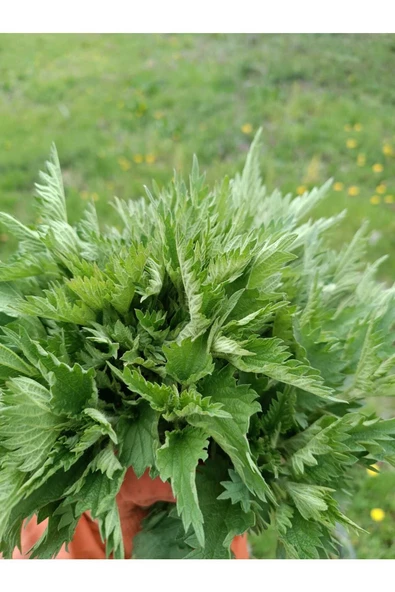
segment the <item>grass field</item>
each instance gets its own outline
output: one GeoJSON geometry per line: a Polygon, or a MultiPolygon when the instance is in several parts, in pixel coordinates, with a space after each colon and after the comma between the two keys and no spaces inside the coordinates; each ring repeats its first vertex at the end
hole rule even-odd
{"type": "MultiPolygon", "coordinates": [[[[299,193],[332,177],[335,181],[330,194],[316,215],[330,215],[347,207],[348,214],[335,239],[340,243],[350,237],[364,219],[371,220],[371,260],[387,253],[391,256],[382,266],[382,278],[392,282],[395,276],[395,35],[0,35],[0,209],[31,221],[33,185],[48,153],[51,142],[55,140],[63,168],[71,218],[75,220],[87,199],[94,199],[106,222],[116,218],[107,202],[114,195],[124,198],[138,197],[154,177],[160,185],[169,181],[174,167],[187,174],[195,152],[210,181],[240,169],[254,132],[262,125],[265,149],[262,159],[262,171],[269,190],[278,187],[285,192],[299,193]]],[[[395,507],[390,494],[395,485],[394,473],[385,472],[375,479],[361,474],[360,489],[350,509],[351,517],[374,534],[353,541],[358,557],[395,557],[394,528],[395,507]],[[372,521],[369,511],[376,506],[387,512],[381,523],[372,521]]],[[[272,557],[273,546],[269,535],[254,542],[255,556],[272,557]]],[[[13,243],[0,228],[0,257],[5,258],[13,243]]]]}

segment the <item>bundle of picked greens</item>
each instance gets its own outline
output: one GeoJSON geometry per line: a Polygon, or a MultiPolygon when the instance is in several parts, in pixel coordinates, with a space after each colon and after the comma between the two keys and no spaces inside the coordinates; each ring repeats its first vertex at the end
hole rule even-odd
{"type": "Polygon", "coordinates": [[[395,394],[393,331],[395,290],[378,283],[374,278],[378,264],[367,265],[364,261],[367,234],[364,226],[349,245],[337,251],[330,249],[326,234],[344,215],[313,220],[306,217],[327,192],[330,183],[294,199],[277,192],[267,195],[259,175],[260,143],[256,137],[241,175],[208,189],[195,159],[188,184],[176,175],[168,188],[147,193],[147,199],[114,202],[123,228],[100,228],[93,202],[75,227],[69,224],[59,163],[55,148],[37,187],[38,225],[28,227],[7,214],[1,214],[1,224],[19,240],[18,251],[0,267],[0,381],[0,551],[8,558],[19,544],[22,522],[36,513],[40,521],[49,517],[47,532],[34,547],[32,557],[48,558],[57,554],[64,543],[70,542],[81,514],[87,511],[98,521],[107,554],[121,559],[124,553],[116,495],[130,466],[139,477],[149,468],[151,476],[170,482],[178,503],[155,506],[136,542],[136,556],[155,557],[155,548],[169,549],[169,556],[193,558],[231,558],[230,544],[234,535],[271,526],[277,532],[279,557],[302,558],[332,557],[336,552],[336,524],[358,529],[341,511],[338,496],[350,490],[353,464],[368,467],[377,461],[395,462],[395,420],[384,420],[363,412],[363,397],[395,394]]]}

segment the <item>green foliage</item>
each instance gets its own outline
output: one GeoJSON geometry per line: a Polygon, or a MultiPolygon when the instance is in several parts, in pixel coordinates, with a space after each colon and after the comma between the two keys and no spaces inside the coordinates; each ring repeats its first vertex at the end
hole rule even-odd
{"type": "Polygon", "coordinates": [[[297,198],[266,193],[259,174],[260,138],[257,134],[242,174],[209,190],[194,159],[189,185],[176,175],[171,185],[137,202],[115,202],[123,228],[100,228],[92,203],[79,226],[68,225],[59,161],[54,149],[38,189],[36,203],[39,219],[31,229],[3,216],[2,220],[20,241],[16,254],[1,267],[0,404],[0,550],[7,558],[19,541],[22,521],[36,512],[41,519],[49,517],[48,530],[33,549],[33,556],[49,558],[72,538],[79,516],[88,509],[97,520],[109,556],[122,557],[124,553],[116,496],[129,466],[140,476],[148,469],[171,483],[177,507],[154,508],[136,542],[135,555],[162,557],[165,546],[172,557],[205,558],[230,558],[232,537],[252,529],[256,532],[269,529],[276,534],[279,556],[307,558],[329,557],[337,553],[335,527],[359,528],[339,510],[338,493],[350,490],[350,468],[385,460],[395,465],[395,421],[362,414],[363,397],[395,394],[393,333],[395,288],[381,285],[373,278],[377,267],[364,264],[366,237],[362,228],[350,245],[337,253],[327,243],[327,233],[337,220],[305,221],[307,213],[324,198],[329,185],[297,198]]]}
{"type": "Polygon", "coordinates": [[[166,443],[157,451],[157,464],[160,475],[163,481],[170,479],[173,492],[177,500],[177,508],[183,519],[185,531],[192,525],[200,545],[204,548],[203,517],[199,505],[194,477],[198,463],[207,459],[207,451],[208,441],[205,431],[187,425],[182,431],[166,432],[166,443]]]}

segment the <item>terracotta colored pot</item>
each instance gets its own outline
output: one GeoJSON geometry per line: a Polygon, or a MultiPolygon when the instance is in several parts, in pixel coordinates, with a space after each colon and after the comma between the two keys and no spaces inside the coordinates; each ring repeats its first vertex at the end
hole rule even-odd
{"type": "MultiPolygon", "coordinates": [[[[126,474],[124,481],[117,497],[117,502],[119,510],[125,550],[125,557],[130,558],[132,554],[133,537],[141,530],[141,522],[148,512],[148,508],[158,501],[175,502],[170,485],[162,482],[159,478],[152,480],[149,476],[148,471],[138,480],[133,470],[129,469],[126,474]]],[[[78,523],[73,539],[69,545],[67,553],[63,546],[56,559],[105,559],[105,547],[101,539],[97,523],[93,521],[88,512],[82,515],[78,523]]],[[[15,548],[12,559],[28,559],[28,551],[42,535],[46,528],[47,519],[38,525],[35,516],[22,531],[21,537],[22,545],[22,554],[15,548]]],[[[231,547],[236,559],[249,559],[247,539],[244,535],[234,537],[231,547]]]]}

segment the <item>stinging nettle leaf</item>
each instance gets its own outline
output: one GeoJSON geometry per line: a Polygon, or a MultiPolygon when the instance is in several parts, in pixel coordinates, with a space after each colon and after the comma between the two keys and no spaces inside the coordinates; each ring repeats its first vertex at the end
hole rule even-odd
{"type": "Polygon", "coordinates": [[[166,443],[157,451],[157,464],[162,480],[170,479],[173,492],[176,498],[178,512],[182,519],[186,532],[191,524],[201,546],[204,546],[203,516],[200,510],[195,481],[196,468],[200,460],[206,460],[207,456],[206,449],[208,445],[207,435],[203,430],[191,427],[187,427],[180,431],[166,432],[166,443]]]}
{"type": "Polygon", "coordinates": [[[136,409],[136,417],[131,418],[124,416],[120,418],[117,427],[118,438],[120,443],[119,456],[120,462],[126,467],[132,466],[134,471],[138,478],[142,476],[147,468],[151,468],[155,463],[155,454],[159,444],[158,424],[159,416],[158,412],[151,408],[147,403],[143,402],[136,409]]]}
{"type": "Polygon", "coordinates": [[[95,373],[93,369],[86,371],[77,363],[72,367],[60,362],[59,366],[53,369],[50,377],[51,387],[51,403],[55,412],[60,414],[79,415],[84,409],[97,401],[97,388],[94,379],[95,373]]]}
{"type": "Polygon", "coordinates": [[[208,351],[207,340],[204,335],[194,340],[190,337],[183,340],[180,344],[174,343],[167,346],[163,346],[163,351],[166,357],[167,361],[166,367],[167,373],[179,383],[187,386],[197,382],[205,376],[212,373],[214,368],[212,357],[208,351]]]}
{"type": "Polygon", "coordinates": [[[16,376],[21,374],[27,376],[34,376],[36,373],[34,368],[28,364],[14,352],[6,347],[0,343],[0,378],[6,379],[9,377],[16,376]]]}

